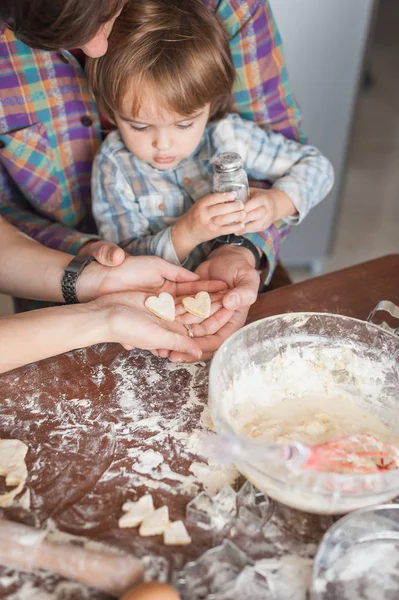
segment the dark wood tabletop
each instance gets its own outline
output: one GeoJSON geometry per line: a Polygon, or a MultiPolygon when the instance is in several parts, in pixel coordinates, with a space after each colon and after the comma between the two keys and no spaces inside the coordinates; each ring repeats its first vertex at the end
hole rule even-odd
{"type": "Polygon", "coordinates": [[[281,288],[260,296],[250,311],[249,321],[254,321],[264,317],[289,312],[313,311],[318,312],[329,312],[366,320],[370,312],[380,300],[390,300],[398,304],[399,300],[399,254],[386,256],[301,282],[290,286],[281,288]]]}
{"type": "MultiPolygon", "coordinates": [[[[168,504],[171,519],[185,519],[187,503],[205,487],[212,494],[216,482],[240,484],[233,474],[211,469],[198,452],[199,436],[209,422],[207,411],[207,384],[209,364],[173,365],[146,352],[127,352],[117,345],[103,345],[73,352],[21,368],[0,377],[0,438],[16,438],[28,444],[27,466],[29,474],[27,484],[31,496],[29,509],[16,505],[1,511],[6,518],[77,537],[83,542],[91,540],[143,557],[166,558],[170,574],[221,541],[215,533],[186,525],[194,541],[188,547],[164,548],[161,537],[140,538],[135,530],[120,529],[117,525],[125,500],[135,500],[146,492],[152,493],[156,507],[168,504]]],[[[399,254],[388,256],[261,295],[250,311],[249,321],[281,313],[304,311],[329,312],[365,319],[380,300],[390,300],[399,305],[399,254]]],[[[317,517],[292,511],[272,502],[271,528],[286,527],[291,536],[284,551],[312,557],[317,544],[332,521],[331,517],[317,517]]],[[[24,598],[23,592],[35,589],[45,590],[51,598],[70,600],[77,598],[102,599],[107,597],[92,590],[79,591],[63,587],[60,578],[39,574],[19,574],[0,568],[0,597],[24,598]]],[[[260,558],[254,543],[252,551],[254,559],[260,558]]]]}

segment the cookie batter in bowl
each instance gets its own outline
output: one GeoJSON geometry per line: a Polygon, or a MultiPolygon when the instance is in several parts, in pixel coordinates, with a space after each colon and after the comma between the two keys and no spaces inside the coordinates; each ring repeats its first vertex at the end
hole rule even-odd
{"type": "Polygon", "coordinates": [[[238,332],[223,345],[213,360],[210,376],[210,405],[213,419],[217,432],[227,428],[234,435],[258,442],[251,459],[242,459],[237,466],[253,483],[271,496],[293,507],[312,512],[337,514],[393,498],[399,491],[399,470],[370,474],[351,474],[302,472],[294,473],[281,465],[262,460],[258,441],[289,442],[295,440],[313,444],[345,435],[367,432],[384,441],[399,445],[399,374],[398,369],[399,343],[396,337],[361,321],[344,317],[314,313],[298,313],[268,318],[248,326],[238,332]]]}

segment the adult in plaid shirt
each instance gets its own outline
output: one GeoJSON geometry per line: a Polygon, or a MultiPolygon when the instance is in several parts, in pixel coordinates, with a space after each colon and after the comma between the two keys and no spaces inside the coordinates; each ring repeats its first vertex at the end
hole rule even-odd
{"type": "MultiPolygon", "coordinates": [[[[34,239],[49,247],[69,252],[93,254],[102,264],[119,264],[125,256],[115,245],[99,241],[93,233],[90,211],[90,178],[92,161],[101,140],[100,121],[80,66],[69,52],[60,48],[81,47],[86,54],[93,57],[100,56],[107,50],[107,37],[125,0],[2,0],[0,8],[0,135],[0,212],[11,222],[34,239]]],[[[235,110],[243,116],[294,139],[301,139],[299,127],[299,111],[288,85],[279,35],[267,0],[203,0],[222,22],[230,37],[230,47],[238,76],[234,92],[235,110]]],[[[205,357],[210,356],[222,341],[244,324],[250,306],[256,299],[259,282],[254,256],[249,249],[225,245],[213,251],[197,270],[203,279],[223,279],[232,290],[224,297],[225,312],[221,311],[203,323],[200,342],[205,357]]],[[[265,245],[278,256],[281,241],[288,229],[275,224],[261,234],[265,245]]],[[[172,360],[190,360],[183,355],[172,353],[172,360]]]]}

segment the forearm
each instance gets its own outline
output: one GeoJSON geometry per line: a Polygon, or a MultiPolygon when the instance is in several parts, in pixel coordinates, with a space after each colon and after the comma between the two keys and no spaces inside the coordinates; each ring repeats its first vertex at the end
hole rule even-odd
{"type": "Polygon", "coordinates": [[[294,203],[287,193],[284,192],[277,188],[272,188],[266,191],[265,190],[265,195],[271,207],[272,222],[274,223],[277,221],[285,219],[289,217],[293,217],[297,215],[297,211],[296,207],[294,203]]]}
{"type": "MultiPolygon", "coordinates": [[[[66,267],[72,259],[72,255],[47,248],[27,237],[0,217],[0,291],[17,297],[54,302],[63,302],[61,283],[66,267]]],[[[98,296],[98,291],[108,269],[96,263],[91,263],[77,279],[77,297],[82,302],[88,301],[98,296]]]]}
{"type": "Polygon", "coordinates": [[[18,230],[0,218],[0,281],[1,291],[12,295],[25,298],[58,302],[62,302],[61,281],[65,267],[71,259],[70,255],[47,248],[27,237],[18,230]]]}
{"type": "Polygon", "coordinates": [[[129,254],[143,256],[143,255],[156,256],[161,258],[173,264],[180,266],[181,262],[176,252],[172,239],[172,225],[155,234],[145,234],[134,238],[125,242],[120,243],[121,247],[129,254]]]}
{"type": "Polygon", "coordinates": [[[187,229],[186,223],[183,217],[176,222],[173,226],[171,232],[171,239],[175,252],[180,263],[183,263],[187,257],[192,251],[200,242],[196,242],[192,237],[187,229]]]}
{"type": "Polygon", "coordinates": [[[295,208],[295,213],[285,215],[281,214],[280,218],[288,219],[291,224],[297,224],[303,221],[312,209],[320,203],[329,194],[334,182],[334,173],[332,165],[327,158],[322,155],[315,149],[303,145],[301,148],[309,148],[308,155],[299,160],[280,178],[275,181],[271,190],[279,194],[279,196],[285,195],[289,197],[295,208]]]}
{"type": "Polygon", "coordinates": [[[106,319],[100,310],[89,305],[75,305],[43,309],[11,316],[0,318],[0,372],[4,372],[32,362],[40,360],[75,349],[107,341],[106,319]]]}

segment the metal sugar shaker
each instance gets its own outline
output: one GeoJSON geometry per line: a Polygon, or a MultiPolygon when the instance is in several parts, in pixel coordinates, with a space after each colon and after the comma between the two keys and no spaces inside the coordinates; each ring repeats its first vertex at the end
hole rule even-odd
{"type": "Polygon", "coordinates": [[[242,159],[239,154],[232,152],[227,152],[221,154],[214,159],[213,164],[213,192],[235,192],[236,200],[245,203],[249,198],[249,186],[247,174],[242,167],[242,159]]]}

